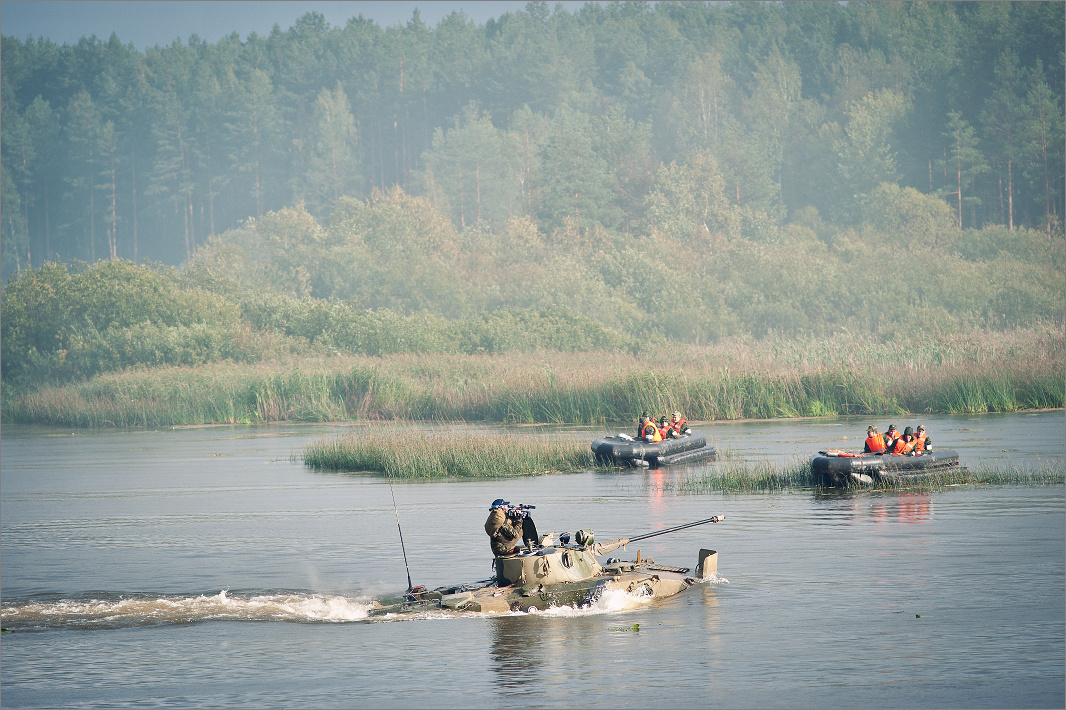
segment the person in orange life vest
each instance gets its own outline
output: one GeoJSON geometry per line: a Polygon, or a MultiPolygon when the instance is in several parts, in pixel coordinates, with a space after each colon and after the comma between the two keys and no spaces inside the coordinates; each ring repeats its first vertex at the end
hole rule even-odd
{"type": "Polygon", "coordinates": [[[684,434],[692,433],[688,427],[687,422],[682,416],[679,411],[675,411],[669,424],[669,436],[676,438],[684,434]]]}
{"type": "Polygon", "coordinates": [[[900,436],[900,432],[896,429],[895,425],[891,425],[883,436],[886,449],[890,452],[894,446],[896,441],[900,436]]]}
{"type": "Polygon", "coordinates": [[[892,454],[903,455],[911,455],[916,441],[911,427],[906,427],[903,436],[897,439],[892,450],[892,454]]]}
{"type": "Polygon", "coordinates": [[[886,452],[886,447],[884,439],[877,431],[875,426],[868,427],[867,436],[865,443],[864,452],[877,454],[886,452]]]}
{"type": "Polygon", "coordinates": [[[914,449],[915,454],[919,454],[932,450],[932,445],[930,440],[926,433],[924,425],[919,425],[915,433],[916,441],[914,449]]]}
{"type": "Polygon", "coordinates": [[[906,427],[903,439],[904,438],[906,442],[906,449],[905,453],[910,456],[915,455],[915,450],[918,440],[913,428],[911,427],[906,427]]]}
{"type": "Polygon", "coordinates": [[[652,442],[658,442],[662,440],[661,434],[655,424],[645,412],[641,418],[637,438],[652,442]]]}
{"type": "Polygon", "coordinates": [[[659,421],[657,428],[659,429],[660,437],[664,440],[670,436],[671,429],[670,425],[665,416],[662,416],[659,421]]]}

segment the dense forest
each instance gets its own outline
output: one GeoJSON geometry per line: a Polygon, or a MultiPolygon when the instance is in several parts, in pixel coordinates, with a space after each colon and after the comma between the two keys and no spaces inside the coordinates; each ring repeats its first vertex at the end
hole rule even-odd
{"type": "Polygon", "coordinates": [[[1044,324],[1062,328],[1064,301],[1064,7],[1063,2],[590,3],[575,13],[535,2],[479,26],[457,11],[430,28],[415,13],[405,26],[382,27],[360,16],[334,28],[313,12],[265,37],[231,35],[213,45],[194,37],[140,53],[116,36],[59,46],[45,39],[2,37],[2,162],[3,370],[5,383],[81,377],[129,365],[195,364],[222,359],[253,361],[291,351],[488,353],[529,349],[632,350],[647,342],[711,343],[723,338],[871,333],[883,339],[1044,324]]]}
{"type": "Polygon", "coordinates": [[[626,3],[588,5],[574,14],[537,2],[479,26],[456,12],[431,29],[415,15],[405,26],[382,28],[360,16],[333,28],[314,12],[266,37],[232,35],[214,45],[196,38],[140,53],[116,36],[59,46],[45,39],[2,38],[4,272],[57,258],[93,261],[110,256],[177,264],[213,235],[301,201],[316,218],[328,217],[342,196],[368,197],[375,188],[423,196],[461,230],[481,224],[495,231],[515,217],[529,218],[542,233],[593,226],[636,237],[653,229],[655,183],[710,171],[730,207],[741,209],[747,230],[818,216],[834,227],[857,223],[861,198],[884,181],[946,199],[961,226],[1058,226],[1063,207],[1063,3],[894,3],[626,3]]]}

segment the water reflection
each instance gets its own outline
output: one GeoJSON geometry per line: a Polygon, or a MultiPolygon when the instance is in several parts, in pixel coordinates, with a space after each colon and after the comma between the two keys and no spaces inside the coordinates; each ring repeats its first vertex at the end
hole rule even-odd
{"type": "MultiPolygon", "coordinates": [[[[524,616],[503,616],[492,620],[492,645],[490,654],[493,670],[505,695],[510,698],[521,698],[533,695],[541,680],[542,670],[545,663],[541,634],[533,631],[534,619],[524,616]]],[[[535,630],[541,632],[543,628],[535,630]]]]}
{"type": "Polygon", "coordinates": [[[895,521],[911,524],[919,524],[929,522],[932,516],[932,501],[928,495],[910,494],[904,494],[897,500],[873,506],[870,516],[875,522],[895,521]]]}
{"type": "Polygon", "coordinates": [[[909,524],[924,524],[930,522],[933,516],[933,506],[931,494],[918,492],[869,491],[846,490],[821,490],[815,493],[813,500],[822,506],[814,509],[815,522],[825,524],[852,524],[870,521],[879,523],[890,522],[899,522],[909,524]]]}

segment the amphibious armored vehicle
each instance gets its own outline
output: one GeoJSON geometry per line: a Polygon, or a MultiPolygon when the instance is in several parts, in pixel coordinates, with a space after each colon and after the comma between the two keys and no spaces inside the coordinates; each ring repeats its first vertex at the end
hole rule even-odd
{"type": "Polygon", "coordinates": [[[554,606],[581,606],[593,603],[607,590],[619,590],[655,599],[670,597],[697,583],[715,577],[717,570],[717,551],[701,548],[695,569],[656,564],[652,559],[641,559],[639,551],[635,562],[609,558],[602,565],[596,558],[640,539],[708,522],[718,522],[722,517],[716,516],[709,519],[643,535],[630,539],[622,538],[605,543],[595,543],[592,531],[584,530],[577,532],[573,543],[564,532],[557,541],[553,533],[540,536],[538,544],[528,544],[515,554],[495,557],[497,578],[472,583],[429,589],[413,586],[400,596],[375,600],[369,612],[370,616],[438,609],[474,612],[497,612],[541,610],[554,606]]]}

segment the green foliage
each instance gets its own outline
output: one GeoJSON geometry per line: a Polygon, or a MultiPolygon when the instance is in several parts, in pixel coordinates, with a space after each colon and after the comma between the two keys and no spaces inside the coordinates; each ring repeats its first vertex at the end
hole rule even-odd
{"type": "Polygon", "coordinates": [[[565,218],[572,218],[582,227],[597,223],[609,228],[618,228],[622,218],[622,212],[613,199],[611,167],[607,160],[607,156],[596,150],[598,138],[589,116],[564,104],[557,111],[553,121],[552,131],[543,151],[541,175],[537,183],[541,198],[537,216],[548,231],[563,227],[565,218]]]}
{"type": "Polygon", "coordinates": [[[727,201],[724,193],[725,183],[714,158],[708,152],[696,152],[683,166],[672,163],[659,169],[652,189],[646,199],[646,210],[649,232],[658,233],[677,244],[688,245],[699,245],[706,242],[711,233],[725,232],[735,237],[737,230],[732,227],[734,220],[727,207],[727,201]]]}
{"type": "MultiPolygon", "coordinates": [[[[627,3],[568,12],[537,3],[478,27],[456,13],[433,29],[418,21],[385,30],[364,19],[331,28],[314,12],[269,37],[174,44],[142,53],[120,42],[86,38],[73,47],[3,37],[2,216],[3,294],[2,370],[5,387],[70,381],[113,370],[336,354],[378,357],[548,351],[637,353],[741,337],[839,340],[850,332],[909,342],[1061,323],[1066,304],[1061,80],[1062,4],[817,4],[627,3]],[[183,264],[180,271],[133,265],[148,258],[183,264]],[[129,258],[62,267],[57,258],[129,258]]],[[[758,412],[829,412],[852,406],[788,381],[769,385],[736,380],[725,393],[723,411],[740,412],[742,399],[762,400],[758,412]]],[[[501,411],[517,418],[595,417],[620,406],[572,388],[535,404],[513,393],[501,411]]],[[[963,387],[943,407],[1011,406],[997,374],[992,389],[963,387]]],[[[895,408],[899,399],[850,381],[854,396],[895,408]]],[[[1055,400],[1037,383],[1032,401],[1055,400]]]]}
{"type": "Polygon", "coordinates": [[[409,352],[443,353],[456,351],[458,347],[447,322],[426,312],[408,316],[389,310],[372,311],[355,309],[347,303],[309,298],[293,299],[275,295],[259,293],[242,301],[242,314],[253,328],[301,338],[327,352],[343,352],[376,356],[409,352]]]}
{"type": "Polygon", "coordinates": [[[872,230],[893,236],[895,249],[911,250],[917,248],[924,251],[944,243],[957,233],[949,207],[943,200],[919,192],[911,188],[902,188],[892,183],[881,183],[862,202],[861,220],[872,230]]]}
{"type": "Polygon", "coordinates": [[[294,167],[294,198],[299,201],[305,200],[314,206],[317,214],[322,214],[327,207],[333,207],[342,196],[357,193],[362,182],[359,167],[358,134],[346,94],[339,84],[333,91],[323,89],[312,106],[310,120],[304,137],[293,140],[298,159],[294,167]]]}
{"type": "Polygon", "coordinates": [[[1062,239],[1049,239],[1046,235],[1034,230],[1022,229],[1009,230],[1003,226],[991,225],[978,230],[966,229],[958,233],[951,241],[949,248],[967,261],[995,261],[1001,254],[1009,255],[1022,262],[1037,265],[1048,263],[1062,264],[1062,239]]]}
{"type": "Polygon", "coordinates": [[[1059,3],[790,3],[629,3],[575,12],[538,3],[477,26],[456,12],[430,28],[420,20],[385,29],[361,17],[333,28],[313,11],[279,31],[242,41],[236,31],[215,43],[189,39],[140,52],[116,36],[59,46],[46,39],[3,38],[4,120],[2,130],[3,213],[1,276],[54,259],[115,257],[179,264],[215,235],[301,203],[323,221],[345,196],[363,197],[373,188],[424,197],[461,231],[487,222],[495,232],[513,218],[533,218],[542,234],[597,227],[628,236],[648,227],[677,231],[662,212],[649,219],[646,209],[662,165],[695,165],[701,152],[714,157],[727,204],[745,210],[726,234],[773,244],[774,226],[785,216],[812,206],[838,230],[857,225],[860,199],[885,182],[951,198],[956,224],[977,229],[993,222],[1056,232],[1064,211],[1061,52],[1063,9],[1059,3]]]}
{"type": "Polygon", "coordinates": [[[457,338],[464,353],[499,353],[542,349],[568,352],[581,351],[619,350],[625,347],[627,341],[616,332],[562,307],[550,307],[542,310],[513,308],[503,309],[457,324],[457,338]]]}
{"type": "Polygon", "coordinates": [[[451,215],[454,222],[462,228],[485,221],[499,226],[512,216],[508,207],[519,201],[522,187],[517,164],[519,154],[511,149],[511,143],[515,138],[495,129],[488,114],[478,112],[476,105],[469,105],[462,111],[462,120],[446,132],[439,128],[434,133],[432,149],[425,153],[426,170],[423,177],[425,191],[440,211],[451,215]]]}
{"type": "Polygon", "coordinates": [[[199,364],[226,358],[257,360],[265,355],[265,348],[255,345],[247,327],[240,322],[237,307],[201,289],[181,289],[172,273],[115,259],[91,265],[76,263],[71,267],[53,262],[21,273],[3,289],[2,358],[4,380],[15,383],[90,377],[99,372],[134,365],[178,364],[199,364]]]}

